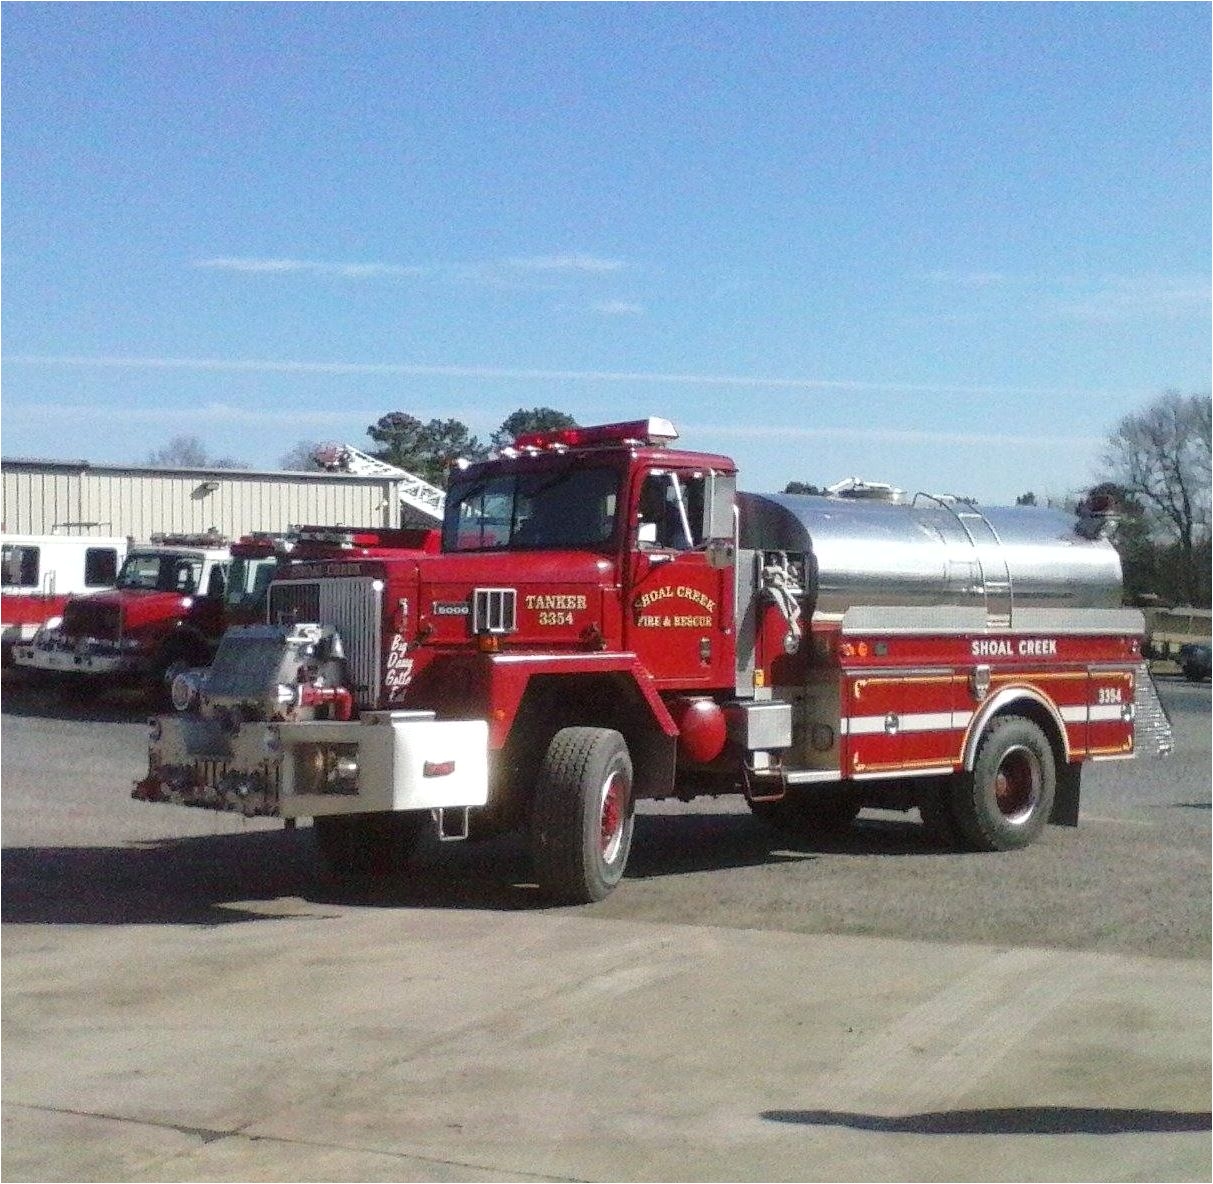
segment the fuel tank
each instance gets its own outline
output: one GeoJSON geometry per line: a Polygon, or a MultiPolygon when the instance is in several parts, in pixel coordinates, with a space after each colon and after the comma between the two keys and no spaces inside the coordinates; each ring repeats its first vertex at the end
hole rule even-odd
{"type": "Polygon", "coordinates": [[[1091,529],[1081,529],[1077,516],[1041,507],[977,507],[922,495],[902,501],[863,500],[832,496],[738,493],[739,545],[742,554],[778,551],[806,557],[804,577],[812,611],[819,617],[839,615],[854,605],[909,606],[980,606],[1009,615],[1011,608],[1120,608],[1122,587],[1120,558],[1111,543],[1091,529]]]}

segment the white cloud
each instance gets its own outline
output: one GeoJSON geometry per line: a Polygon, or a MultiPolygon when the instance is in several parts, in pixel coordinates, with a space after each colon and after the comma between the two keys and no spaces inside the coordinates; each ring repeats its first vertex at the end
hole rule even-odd
{"type": "Polygon", "coordinates": [[[645,310],[642,304],[620,300],[609,300],[595,303],[591,305],[591,311],[606,316],[620,317],[635,316],[643,315],[645,310]]]}
{"type": "Polygon", "coordinates": [[[982,288],[1002,285],[1007,283],[1010,277],[1004,273],[993,271],[970,270],[970,271],[936,270],[922,274],[922,278],[928,282],[970,288],[982,288]]]}
{"type": "Polygon", "coordinates": [[[558,255],[511,258],[505,261],[505,265],[516,270],[552,273],[583,273],[596,274],[617,272],[625,268],[626,264],[619,260],[601,258],[581,253],[570,253],[558,255]]]}
{"type": "Polygon", "coordinates": [[[694,425],[688,426],[684,434],[694,429],[697,434],[736,439],[859,440],[911,445],[920,444],[990,447],[1059,448],[1063,449],[1088,448],[1104,443],[1102,437],[1023,435],[926,431],[903,429],[761,427],[694,425]]]}
{"type": "Polygon", "coordinates": [[[1109,278],[1096,285],[1087,294],[1053,301],[1052,310],[1063,317],[1096,324],[1119,323],[1142,318],[1171,318],[1195,315],[1208,316],[1211,292],[1207,278],[1191,276],[1136,275],[1109,278]]]}
{"type": "Polygon", "coordinates": [[[1116,393],[1101,389],[1078,389],[909,382],[879,382],[814,378],[780,378],[729,374],[535,369],[521,369],[474,365],[421,365],[393,363],[283,361],[271,360],[173,357],[28,355],[5,355],[4,364],[41,367],[183,370],[202,372],[365,375],[460,378],[534,382],[539,381],[644,384],[656,386],[694,386],[760,390],[810,391],[918,395],[926,393],[994,397],[1017,395],[1096,397],[1116,393]]]}
{"type": "Polygon", "coordinates": [[[329,262],[282,258],[218,257],[195,261],[194,267],[201,269],[249,274],[300,274],[346,278],[396,278],[426,275],[427,268],[376,262],[329,262]]]}
{"type": "MultiPolygon", "coordinates": [[[[123,422],[179,424],[185,422],[210,425],[248,425],[294,427],[322,427],[343,425],[359,413],[354,409],[309,411],[292,408],[288,410],[245,409],[228,404],[213,403],[176,406],[161,405],[145,407],[123,404],[121,415],[123,422]]],[[[95,405],[77,405],[40,402],[36,404],[13,404],[10,400],[4,407],[4,418],[29,422],[61,422],[67,420],[87,422],[96,418],[99,408],[95,405]]]]}

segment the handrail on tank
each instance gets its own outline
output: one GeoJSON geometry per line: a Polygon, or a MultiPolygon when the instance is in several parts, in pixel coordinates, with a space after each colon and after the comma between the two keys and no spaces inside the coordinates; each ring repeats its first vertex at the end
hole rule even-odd
{"type": "Polygon", "coordinates": [[[954,495],[936,495],[919,490],[911,501],[911,509],[916,506],[919,498],[925,498],[935,503],[954,517],[971,544],[981,580],[987,618],[992,623],[1010,625],[1013,614],[1013,587],[1009,564],[1003,551],[1003,542],[995,527],[974,504],[963,501],[954,495]],[[1001,584],[994,583],[995,590],[1006,589],[1006,614],[993,614],[990,610],[990,592],[991,584],[988,580],[981,549],[965,521],[965,517],[979,520],[989,532],[998,548],[1005,576],[1001,584]],[[966,506],[967,510],[963,512],[957,509],[958,505],[966,506]]]}

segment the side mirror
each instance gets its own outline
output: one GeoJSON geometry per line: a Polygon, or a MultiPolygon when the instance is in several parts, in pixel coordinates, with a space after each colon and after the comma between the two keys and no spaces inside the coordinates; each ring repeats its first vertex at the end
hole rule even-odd
{"type": "Polygon", "coordinates": [[[713,472],[709,476],[708,495],[705,499],[704,510],[704,528],[702,537],[712,541],[728,540],[731,547],[735,534],[735,518],[734,511],[736,488],[736,478],[734,474],[713,472]]]}

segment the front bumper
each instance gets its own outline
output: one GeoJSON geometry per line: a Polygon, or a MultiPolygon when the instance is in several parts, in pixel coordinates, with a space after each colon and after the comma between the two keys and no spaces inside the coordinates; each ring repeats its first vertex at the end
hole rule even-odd
{"type": "Polygon", "coordinates": [[[142,674],[147,668],[148,662],[142,655],[102,650],[86,646],[76,647],[33,643],[18,643],[13,648],[13,659],[16,665],[51,672],[106,676],[142,674]]]}
{"type": "Polygon", "coordinates": [[[430,712],[369,712],[351,722],[245,723],[236,728],[217,719],[188,714],[157,717],[151,721],[148,776],[134,787],[133,798],[285,818],[390,811],[449,809],[483,806],[488,798],[488,727],[485,721],[436,721],[430,712]],[[355,773],[326,779],[323,772],[338,758],[355,773]]]}

